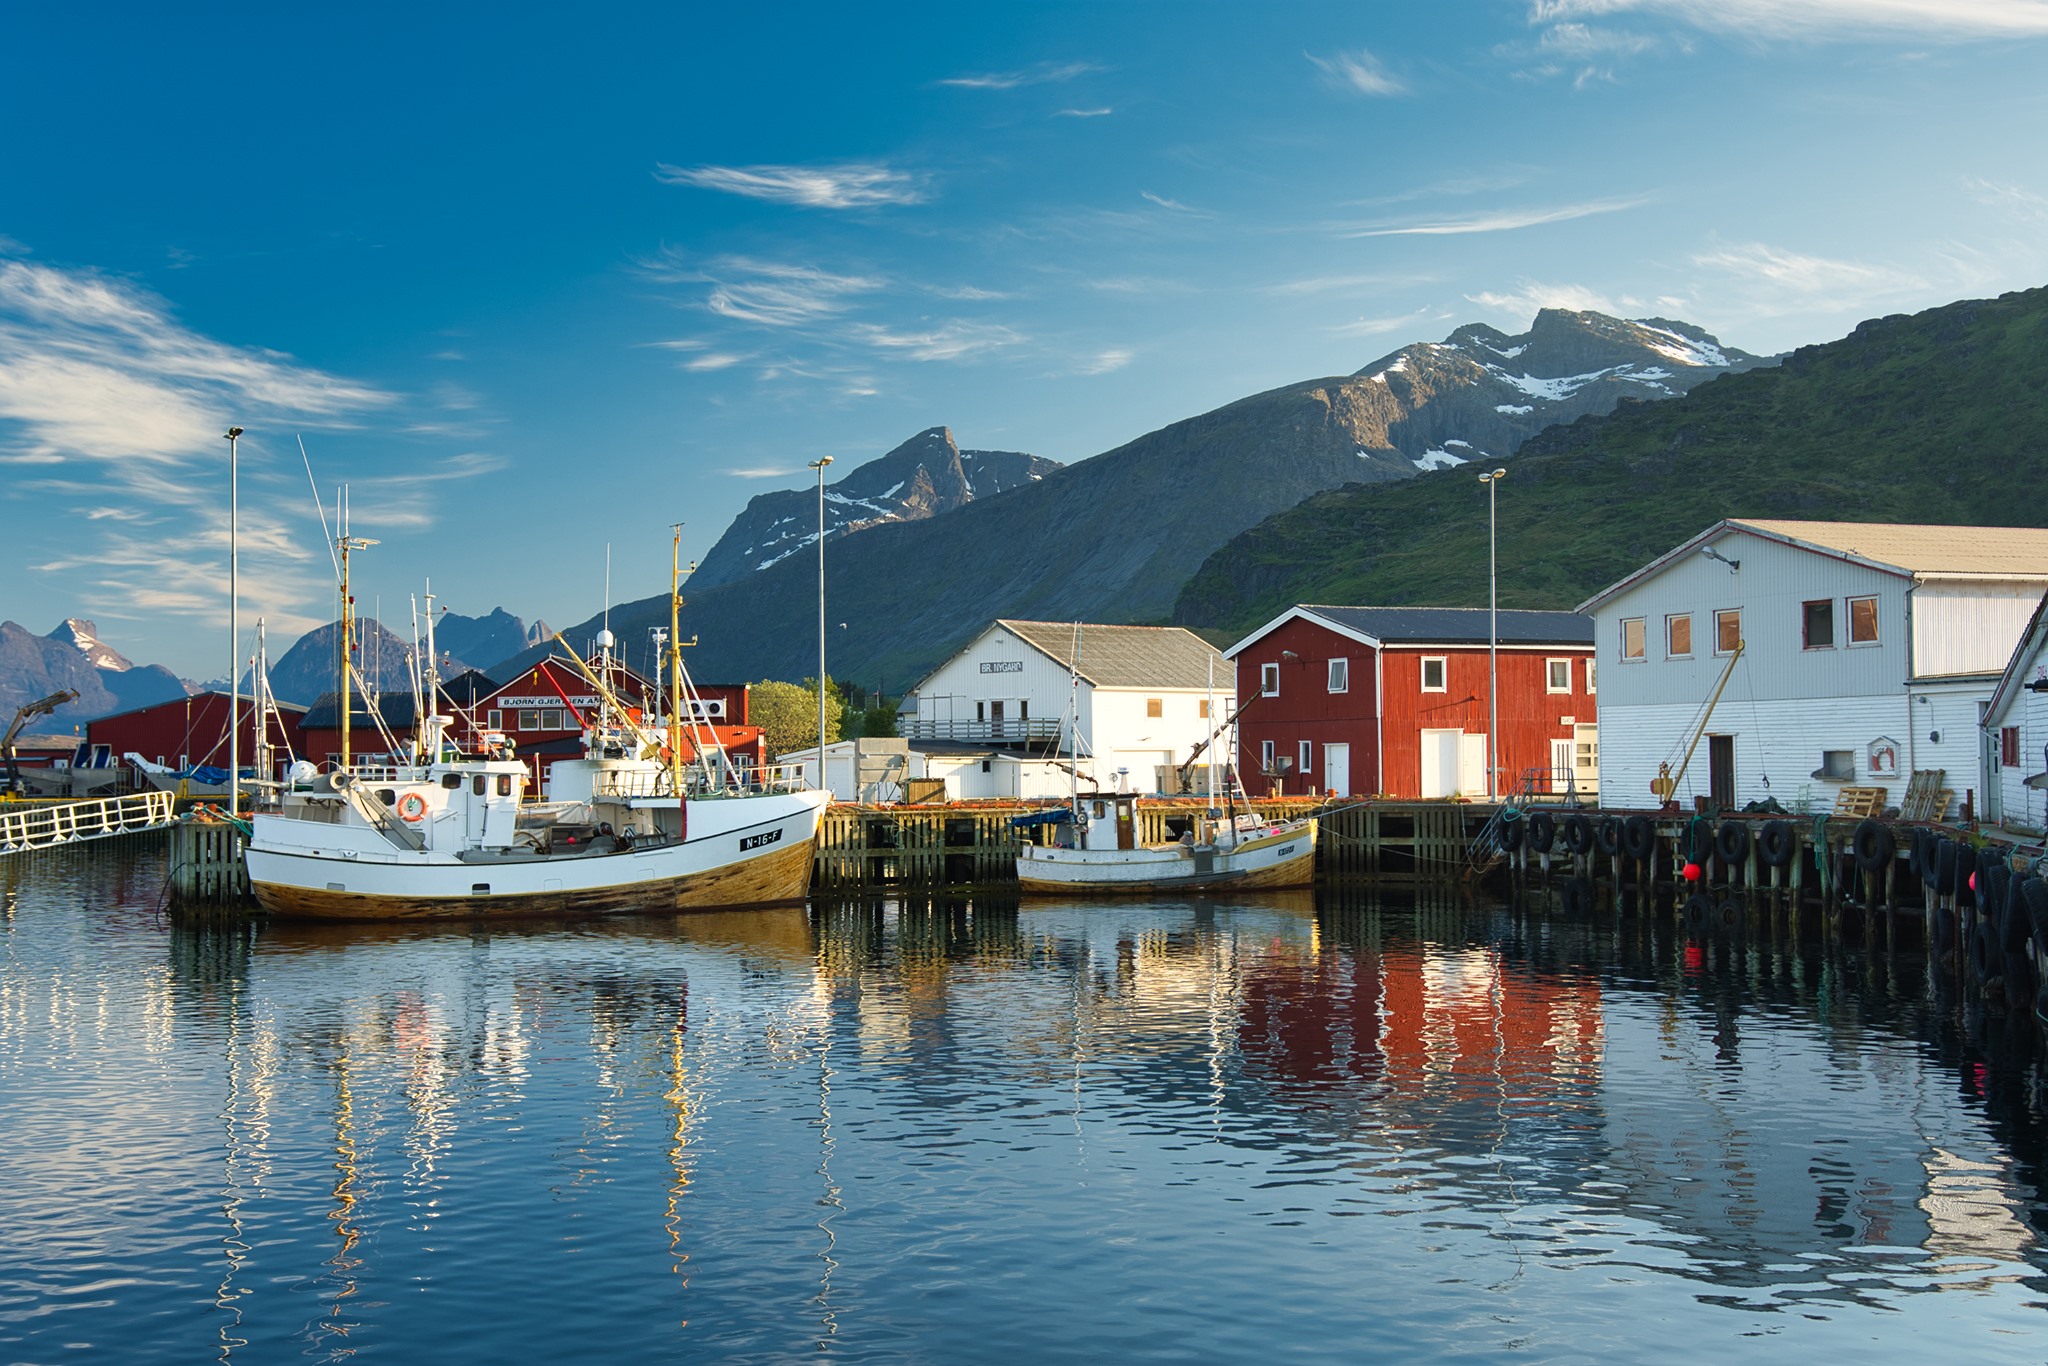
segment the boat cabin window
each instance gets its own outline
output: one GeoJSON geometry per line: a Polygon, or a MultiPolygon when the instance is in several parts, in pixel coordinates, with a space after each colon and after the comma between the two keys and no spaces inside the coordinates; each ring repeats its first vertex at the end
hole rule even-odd
{"type": "Polygon", "coordinates": [[[1093,803],[1093,816],[1098,819],[1104,818],[1107,813],[1107,807],[1105,802],[1098,800],[1093,803]]]}
{"type": "Polygon", "coordinates": [[[496,779],[496,794],[501,797],[509,797],[512,793],[512,777],[508,774],[499,774],[496,779]]]}
{"type": "Polygon", "coordinates": [[[483,796],[486,792],[486,775],[478,774],[472,776],[472,793],[476,796],[483,796]]]}
{"type": "Polygon", "coordinates": [[[455,790],[460,788],[462,780],[460,775],[455,773],[446,773],[441,780],[441,785],[447,790],[455,790]]]}
{"type": "Polygon", "coordinates": [[[387,806],[395,805],[397,798],[396,789],[379,789],[376,794],[380,802],[387,806]]]}

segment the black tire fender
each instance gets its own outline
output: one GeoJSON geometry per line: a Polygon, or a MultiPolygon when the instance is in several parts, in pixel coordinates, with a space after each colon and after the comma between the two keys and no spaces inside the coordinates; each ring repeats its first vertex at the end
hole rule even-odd
{"type": "Polygon", "coordinates": [[[1622,847],[1627,856],[1633,859],[1644,860],[1651,858],[1655,850],[1656,838],[1655,825],[1647,815],[1635,814],[1627,817],[1622,827],[1622,847]]]}
{"type": "Polygon", "coordinates": [[[1865,818],[1856,826],[1852,840],[1857,866],[1867,872],[1880,871],[1893,856],[1895,849],[1894,840],[1890,827],[1876,818],[1865,818]]]}
{"type": "Polygon", "coordinates": [[[1536,811],[1527,817],[1526,841],[1531,851],[1540,854],[1550,853],[1555,843],[1556,825],[1554,816],[1549,811],[1536,811]]]}
{"type": "Polygon", "coordinates": [[[1764,864],[1776,868],[1789,867],[1797,853],[1798,838],[1790,822],[1783,820],[1770,820],[1763,825],[1757,839],[1759,854],[1764,864]]]}

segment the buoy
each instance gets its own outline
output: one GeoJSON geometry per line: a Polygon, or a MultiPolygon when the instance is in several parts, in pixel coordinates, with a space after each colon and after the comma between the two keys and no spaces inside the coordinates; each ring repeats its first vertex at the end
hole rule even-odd
{"type": "Polygon", "coordinates": [[[1698,863],[1689,861],[1682,868],[1682,875],[1686,881],[1697,882],[1702,876],[1702,868],[1698,863]]]}
{"type": "Polygon", "coordinates": [[[408,792],[398,802],[398,812],[406,822],[417,822],[422,819],[426,809],[424,801],[418,793],[408,792]]]}

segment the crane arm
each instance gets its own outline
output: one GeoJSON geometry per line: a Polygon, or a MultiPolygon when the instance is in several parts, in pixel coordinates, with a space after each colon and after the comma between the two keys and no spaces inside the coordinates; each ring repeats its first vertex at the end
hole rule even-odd
{"type": "Polygon", "coordinates": [[[60,707],[79,698],[74,690],[65,689],[26,704],[18,709],[0,744],[7,767],[8,789],[13,790],[19,786],[17,763],[16,740],[30,719],[53,712],[60,707]]]}
{"type": "Polygon", "coordinates": [[[1259,701],[1264,694],[1254,692],[1231,711],[1229,715],[1199,743],[1193,747],[1188,758],[1179,768],[1180,785],[1184,790],[1201,755],[1215,740],[1232,726],[1246,710],[1259,701]]]}

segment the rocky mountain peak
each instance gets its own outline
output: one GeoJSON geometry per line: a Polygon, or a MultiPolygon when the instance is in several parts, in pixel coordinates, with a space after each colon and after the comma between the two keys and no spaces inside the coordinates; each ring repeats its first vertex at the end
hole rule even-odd
{"type": "Polygon", "coordinates": [[[53,641],[72,646],[81,652],[94,668],[124,672],[134,667],[132,662],[99,639],[96,623],[92,619],[66,618],[47,638],[53,641]]]}
{"type": "MultiPolygon", "coordinates": [[[[824,488],[824,534],[829,541],[883,524],[924,520],[953,512],[969,503],[1035,481],[1061,467],[1055,462],[1019,452],[961,450],[948,427],[936,426],[922,430],[883,455],[854,468],[824,488]]],[[[788,489],[757,495],[699,563],[690,581],[699,591],[741,579],[818,543],[818,514],[816,490],[788,489]]]]}

